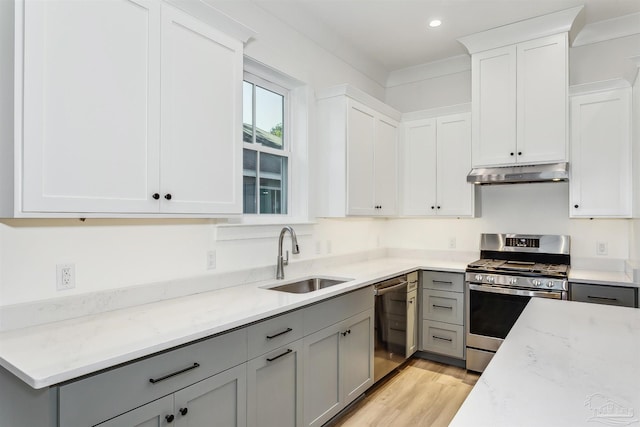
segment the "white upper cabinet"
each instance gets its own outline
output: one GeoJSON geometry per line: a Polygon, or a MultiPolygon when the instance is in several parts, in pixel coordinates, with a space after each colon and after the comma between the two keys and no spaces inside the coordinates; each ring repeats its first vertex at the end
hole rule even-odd
{"type": "Polygon", "coordinates": [[[239,120],[242,109],[242,44],[192,17],[174,8],[165,7],[163,11],[162,30],[162,125],[160,167],[161,208],[164,212],[183,213],[238,213],[242,211],[241,184],[242,151],[239,120]],[[171,194],[171,200],[164,199],[166,194],[171,194]]]}
{"type": "Polygon", "coordinates": [[[631,217],[632,211],[631,136],[631,88],[627,88],[571,96],[571,142],[570,217],[631,217]]]}
{"type": "Polygon", "coordinates": [[[401,149],[402,161],[401,214],[408,216],[473,216],[475,211],[474,206],[475,187],[466,182],[466,177],[471,168],[471,113],[460,113],[431,118],[403,121],[403,135],[401,149]]]}
{"type": "Polygon", "coordinates": [[[474,116],[473,127],[473,167],[488,166],[561,162],[567,160],[567,139],[568,37],[566,32],[525,42],[472,54],[472,108],[474,116]]]}
{"type": "Polygon", "coordinates": [[[342,217],[346,215],[363,216],[389,216],[397,214],[397,189],[398,180],[397,157],[399,133],[399,113],[375,99],[353,88],[344,85],[334,88],[327,89],[318,96],[318,145],[315,157],[317,170],[316,177],[316,185],[318,197],[317,216],[342,217]]]}
{"type": "Polygon", "coordinates": [[[15,216],[110,216],[166,213],[206,215],[241,213],[241,131],[242,43],[183,12],[159,1],[145,0],[95,0],[91,2],[53,0],[17,2],[16,34],[24,33],[24,39],[16,38],[16,60],[18,72],[16,79],[16,111],[23,133],[16,129],[16,150],[18,158],[15,216]]]}
{"type": "Polygon", "coordinates": [[[100,0],[91,2],[73,1],[24,1],[24,57],[22,210],[29,212],[153,212],[158,204],[150,195],[158,189],[159,107],[159,69],[160,4],[154,1],[136,0],[111,1],[100,0]]]}

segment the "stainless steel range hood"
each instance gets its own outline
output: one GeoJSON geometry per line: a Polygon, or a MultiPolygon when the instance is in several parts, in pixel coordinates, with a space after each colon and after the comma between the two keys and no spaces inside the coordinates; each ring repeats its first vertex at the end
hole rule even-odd
{"type": "Polygon", "coordinates": [[[467,182],[480,185],[526,183],[568,181],[568,163],[556,163],[554,164],[526,165],[522,166],[494,167],[480,168],[472,169],[467,177],[467,182]]]}

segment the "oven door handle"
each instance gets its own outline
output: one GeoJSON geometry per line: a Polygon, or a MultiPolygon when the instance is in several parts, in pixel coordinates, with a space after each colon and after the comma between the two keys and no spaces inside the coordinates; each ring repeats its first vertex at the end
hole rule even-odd
{"type": "Polygon", "coordinates": [[[404,281],[400,283],[399,284],[387,287],[381,288],[375,288],[375,291],[374,295],[376,296],[380,296],[393,291],[399,289],[408,285],[408,281],[404,281]]]}
{"type": "Polygon", "coordinates": [[[553,299],[562,299],[562,292],[546,291],[534,291],[511,288],[507,288],[492,286],[486,286],[473,284],[469,283],[469,289],[471,290],[483,292],[509,295],[513,295],[529,297],[539,297],[553,299]]]}

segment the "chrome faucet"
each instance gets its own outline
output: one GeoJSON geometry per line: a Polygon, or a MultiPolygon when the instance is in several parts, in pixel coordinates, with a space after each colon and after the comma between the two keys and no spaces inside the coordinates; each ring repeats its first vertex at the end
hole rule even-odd
{"type": "Polygon", "coordinates": [[[283,244],[283,239],[286,231],[289,231],[292,241],[292,254],[299,254],[299,249],[295,232],[292,227],[286,226],[282,228],[279,236],[278,249],[277,270],[276,275],[276,279],[284,279],[284,266],[288,265],[289,257],[289,253],[290,252],[286,251],[286,258],[283,258],[282,254],[283,244]]]}

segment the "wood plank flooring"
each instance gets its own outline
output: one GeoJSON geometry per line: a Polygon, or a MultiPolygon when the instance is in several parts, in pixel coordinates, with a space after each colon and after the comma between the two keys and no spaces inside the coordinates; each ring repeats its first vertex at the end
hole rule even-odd
{"type": "Polygon", "coordinates": [[[356,427],[371,426],[414,427],[419,426],[432,427],[447,426],[478,379],[480,374],[468,372],[464,369],[421,359],[412,359],[396,374],[378,384],[366,393],[365,397],[340,416],[327,424],[332,427],[356,427]]]}

